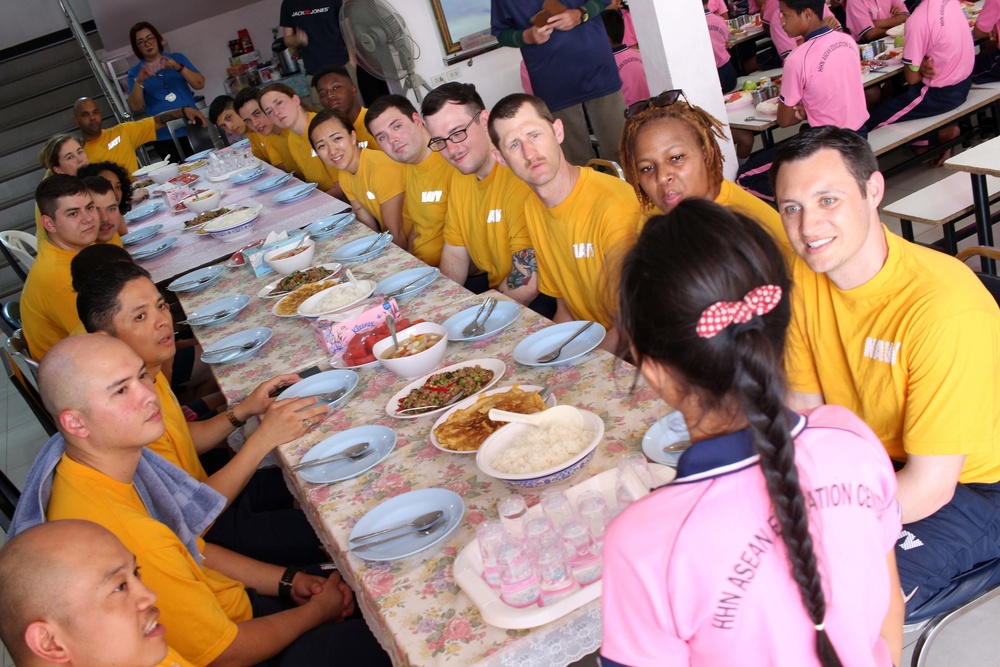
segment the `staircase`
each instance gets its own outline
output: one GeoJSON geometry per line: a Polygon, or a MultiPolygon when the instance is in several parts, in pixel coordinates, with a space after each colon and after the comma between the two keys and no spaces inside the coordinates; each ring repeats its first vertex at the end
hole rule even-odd
{"type": "MultiPolygon", "coordinates": [[[[79,97],[88,96],[97,101],[105,115],[105,124],[114,123],[114,117],[78,43],[70,38],[30,52],[0,61],[0,230],[20,230],[34,232],[34,191],[44,174],[38,155],[47,139],[56,133],[80,134],[72,119],[72,106],[79,97]]],[[[15,273],[0,256],[0,297],[4,302],[16,298],[23,285],[15,273]]],[[[100,39],[95,30],[87,35],[95,50],[101,47],[100,39]]]]}

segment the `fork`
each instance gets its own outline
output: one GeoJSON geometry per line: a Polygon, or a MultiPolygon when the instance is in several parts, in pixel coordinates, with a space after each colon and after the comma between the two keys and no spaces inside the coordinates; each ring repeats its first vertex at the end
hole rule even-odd
{"type": "Polygon", "coordinates": [[[252,349],[260,345],[259,339],[254,339],[241,345],[228,346],[214,350],[209,350],[204,353],[211,357],[214,357],[220,354],[227,357],[233,351],[243,351],[252,349]]]}
{"type": "Polygon", "coordinates": [[[183,283],[174,286],[172,290],[177,290],[186,289],[200,285],[205,283],[211,280],[212,276],[205,276],[196,280],[183,283]]]}
{"type": "Polygon", "coordinates": [[[212,322],[222,318],[232,313],[232,309],[226,309],[213,314],[189,319],[178,323],[182,325],[185,324],[195,326],[212,322]]]}
{"type": "Polygon", "coordinates": [[[462,330],[463,336],[468,337],[474,336],[476,331],[478,328],[478,321],[479,317],[487,306],[491,303],[493,297],[488,297],[481,305],[476,313],[472,322],[462,330]]]}
{"type": "Polygon", "coordinates": [[[483,318],[482,322],[478,324],[477,329],[474,336],[482,336],[485,332],[485,326],[497,304],[497,300],[493,299],[486,311],[483,318]]]}

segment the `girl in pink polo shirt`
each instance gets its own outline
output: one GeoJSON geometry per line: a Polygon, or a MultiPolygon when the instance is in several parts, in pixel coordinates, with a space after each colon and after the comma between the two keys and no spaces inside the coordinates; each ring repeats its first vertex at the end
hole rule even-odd
{"type": "Polygon", "coordinates": [[[894,470],[879,440],[854,414],[838,406],[823,406],[804,416],[784,408],[783,349],[790,318],[790,283],[780,251],[766,232],[752,219],[704,200],[687,199],[665,216],[652,217],[626,259],[620,285],[620,329],[648,385],[683,414],[693,443],[678,462],[676,480],[628,507],[609,527],[604,543],[602,664],[606,667],[667,665],[888,666],[899,661],[902,648],[903,603],[893,552],[901,528],[894,470]]]}
{"type": "Polygon", "coordinates": [[[723,94],[735,90],[738,78],[728,50],[730,38],[730,32],[728,24],[725,19],[710,10],[710,0],[703,0],[705,16],[713,49],[713,53],[723,94]]]}

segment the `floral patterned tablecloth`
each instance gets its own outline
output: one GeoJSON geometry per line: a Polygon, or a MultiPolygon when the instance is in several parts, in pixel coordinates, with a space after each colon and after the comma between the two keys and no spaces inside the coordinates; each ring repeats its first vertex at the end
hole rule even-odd
{"type": "MultiPolygon", "coordinates": [[[[485,625],[477,609],[452,578],[452,564],[463,546],[474,538],[476,525],[497,515],[496,502],[509,492],[501,483],[478,472],[474,456],[441,452],[427,440],[435,416],[399,421],[384,411],[389,398],[408,382],[377,366],[359,370],[360,382],[349,402],[332,413],[307,435],[277,449],[284,466],[297,462],[314,444],[337,432],[363,424],[382,424],[394,428],[399,436],[394,452],[369,471],[352,480],[331,484],[311,484],[287,472],[286,476],[317,531],[355,591],[364,616],[396,665],[565,665],[599,649],[601,635],[599,602],[594,602],[554,622],[532,630],[510,631],[485,625]],[[467,504],[463,524],[441,543],[421,553],[393,562],[368,562],[345,550],[351,529],[363,515],[384,500],[417,488],[442,487],[457,492],[467,504]]],[[[642,436],[650,425],[670,411],[647,387],[630,392],[635,369],[600,350],[565,365],[549,368],[523,367],[511,359],[514,346],[527,335],[550,323],[526,308],[517,321],[497,336],[473,343],[450,342],[444,364],[485,357],[502,359],[508,368],[500,384],[554,385],[559,402],[597,412],[605,421],[605,437],[578,481],[612,467],[623,452],[640,450],[642,436]]],[[[195,330],[203,346],[248,327],[270,326],[275,334],[259,353],[241,363],[213,367],[221,387],[232,402],[272,375],[317,366],[328,370],[329,360],[314,338],[307,319],[279,319],[270,312],[273,301],[255,298],[235,320],[220,326],[195,330]]],[[[441,276],[428,289],[400,302],[402,315],[439,322],[483,299],[441,276]]],[[[224,296],[242,293],[252,296],[275,276],[256,278],[246,269],[233,269],[204,291],[179,295],[187,312],[224,296]]],[[[376,259],[352,267],[357,277],[377,280],[423,263],[393,246],[376,259]]],[[[315,263],[327,260],[333,249],[370,231],[356,223],[334,237],[318,241],[315,263]]]]}

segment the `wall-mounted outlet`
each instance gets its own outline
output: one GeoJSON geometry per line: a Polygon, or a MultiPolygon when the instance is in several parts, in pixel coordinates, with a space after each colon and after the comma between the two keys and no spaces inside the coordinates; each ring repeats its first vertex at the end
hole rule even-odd
{"type": "Polygon", "coordinates": [[[456,80],[461,78],[462,72],[460,68],[455,68],[434,76],[431,79],[431,85],[435,88],[447,82],[456,80]]]}

